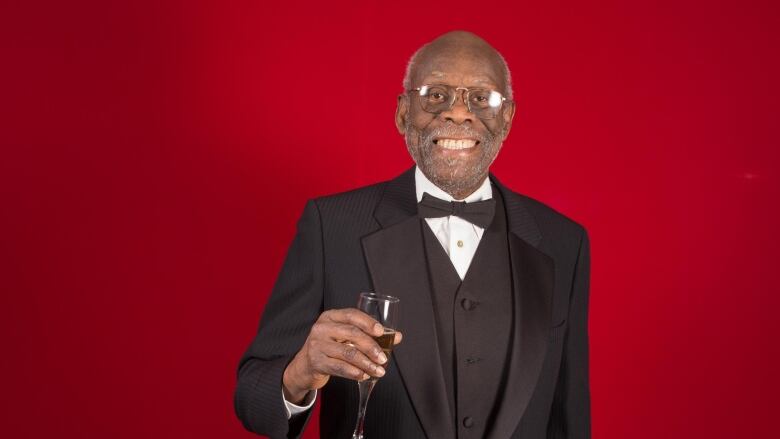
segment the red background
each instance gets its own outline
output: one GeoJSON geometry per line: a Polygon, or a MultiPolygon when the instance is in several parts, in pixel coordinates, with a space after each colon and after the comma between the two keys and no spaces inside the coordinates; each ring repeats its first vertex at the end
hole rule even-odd
{"type": "Polygon", "coordinates": [[[366,1],[352,4],[242,1],[4,2],[0,9],[2,159],[0,163],[0,334],[3,350],[0,366],[0,436],[18,438],[248,437],[233,414],[232,397],[237,361],[252,337],[306,199],[390,178],[412,165],[392,121],[405,63],[416,48],[444,31],[461,28],[477,32],[503,52],[512,70],[518,107],[514,128],[493,170],[508,186],[541,200],[587,226],[593,257],[590,319],[593,434],[598,439],[768,437],[778,409],[777,275],[778,223],[780,24],[777,1],[624,1],[570,3],[557,1],[424,4],[366,1]]]}

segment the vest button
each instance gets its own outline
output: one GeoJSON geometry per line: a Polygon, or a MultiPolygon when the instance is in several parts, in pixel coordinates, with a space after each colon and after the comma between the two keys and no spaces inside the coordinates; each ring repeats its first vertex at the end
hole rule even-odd
{"type": "Polygon", "coordinates": [[[474,424],[474,422],[472,418],[470,417],[465,417],[462,422],[463,422],[463,426],[467,428],[471,428],[474,424]]]}
{"type": "Polygon", "coordinates": [[[461,300],[461,305],[464,310],[468,311],[472,310],[476,307],[477,303],[467,298],[465,298],[461,300]]]}

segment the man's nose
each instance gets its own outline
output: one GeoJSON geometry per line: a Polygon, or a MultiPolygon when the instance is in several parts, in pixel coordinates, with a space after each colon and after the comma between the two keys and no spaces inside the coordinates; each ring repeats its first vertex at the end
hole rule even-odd
{"type": "Polygon", "coordinates": [[[464,123],[467,121],[473,124],[475,115],[470,112],[464,101],[465,91],[459,90],[456,95],[455,101],[450,109],[441,113],[441,117],[446,121],[450,121],[459,125],[464,123]]]}

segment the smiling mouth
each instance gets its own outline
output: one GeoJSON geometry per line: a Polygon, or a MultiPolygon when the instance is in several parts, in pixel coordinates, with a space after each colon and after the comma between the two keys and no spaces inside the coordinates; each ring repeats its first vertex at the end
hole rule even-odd
{"type": "Polygon", "coordinates": [[[454,150],[460,150],[465,149],[472,148],[477,145],[479,141],[472,139],[460,139],[444,138],[434,139],[434,144],[438,145],[445,149],[454,150]]]}

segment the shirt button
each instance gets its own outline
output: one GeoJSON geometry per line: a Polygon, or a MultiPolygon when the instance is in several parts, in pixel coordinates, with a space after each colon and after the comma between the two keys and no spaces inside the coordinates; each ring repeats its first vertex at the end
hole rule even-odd
{"type": "Polygon", "coordinates": [[[457,246],[459,247],[463,247],[464,244],[462,240],[458,240],[457,242],[457,246]]]}
{"type": "Polygon", "coordinates": [[[463,426],[467,428],[471,428],[474,424],[474,420],[470,417],[465,417],[462,422],[463,422],[463,426]]]}

